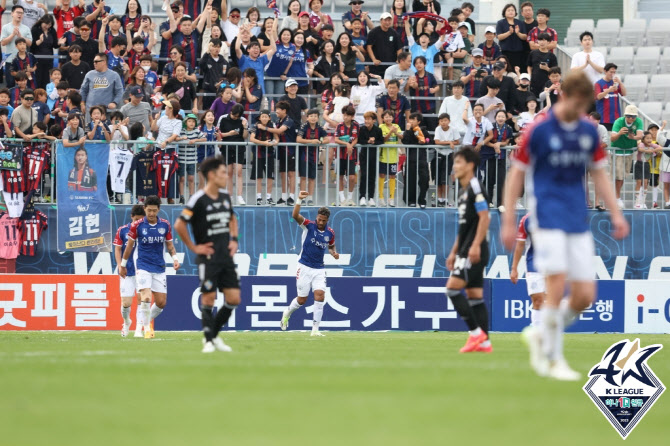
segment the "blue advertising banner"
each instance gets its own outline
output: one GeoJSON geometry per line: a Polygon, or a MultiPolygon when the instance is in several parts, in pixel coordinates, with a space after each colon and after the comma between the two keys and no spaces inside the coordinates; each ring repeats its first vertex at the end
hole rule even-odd
{"type": "Polygon", "coordinates": [[[23,151],[23,147],[21,143],[16,144],[12,143],[6,143],[4,144],[0,143],[0,169],[7,170],[22,170],[23,151]]]}
{"type": "MultiPolygon", "coordinates": [[[[417,331],[435,330],[450,331],[464,331],[467,327],[459,318],[451,303],[445,294],[445,281],[441,279],[421,279],[329,278],[321,329],[326,330],[394,330],[417,331]]],[[[282,313],[296,295],[296,277],[260,277],[248,276],[241,279],[242,304],[235,310],[227,330],[279,330],[279,323],[282,313]]],[[[199,303],[200,292],[197,276],[169,276],[168,281],[168,298],[166,308],[155,323],[156,330],[201,330],[199,303]]],[[[296,311],[291,317],[289,330],[309,330],[312,326],[313,299],[310,297],[304,307],[296,311]]],[[[224,302],[221,294],[217,298],[216,305],[219,309],[224,302]]],[[[487,297],[487,305],[491,304],[487,297]]]]}
{"type": "MultiPolygon", "coordinates": [[[[619,333],[624,332],[624,324],[626,312],[625,297],[626,292],[625,285],[626,281],[612,280],[608,281],[597,281],[597,301],[581,314],[573,325],[567,329],[568,332],[605,333],[619,333]]],[[[493,279],[488,281],[490,286],[492,325],[492,331],[511,332],[519,332],[530,323],[531,302],[527,292],[525,280],[521,280],[515,285],[508,280],[493,279]]]]}
{"type": "Polygon", "coordinates": [[[109,144],[89,144],[85,146],[65,147],[59,142],[56,148],[57,180],[57,250],[73,252],[111,252],[113,234],[112,229],[112,214],[106,188],[106,181],[108,168],[109,144]]]}

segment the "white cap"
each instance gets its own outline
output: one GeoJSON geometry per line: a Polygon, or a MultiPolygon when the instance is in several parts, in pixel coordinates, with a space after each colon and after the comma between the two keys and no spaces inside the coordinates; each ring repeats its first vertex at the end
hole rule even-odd
{"type": "Polygon", "coordinates": [[[290,78],[286,80],[285,84],[285,88],[287,88],[293,85],[298,85],[297,81],[295,80],[296,79],[290,78]]]}
{"type": "Polygon", "coordinates": [[[531,76],[527,73],[522,73],[519,79],[522,80],[524,79],[529,81],[531,80],[531,76]]]}
{"type": "Polygon", "coordinates": [[[485,29],[485,33],[492,33],[496,34],[496,28],[492,26],[487,26],[485,29]]]}
{"type": "Polygon", "coordinates": [[[388,12],[381,13],[380,20],[388,19],[392,19],[392,15],[388,12]]]}
{"type": "Polygon", "coordinates": [[[632,105],[628,105],[625,109],[624,114],[624,116],[638,116],[638,110],[636,106],[632,105]]]}
{"type": "Polygon", "coordinates": [[[459,23],[457,28],[465,27],[469,29],[469,24],[466,22],[461,22],[459,23]]]}

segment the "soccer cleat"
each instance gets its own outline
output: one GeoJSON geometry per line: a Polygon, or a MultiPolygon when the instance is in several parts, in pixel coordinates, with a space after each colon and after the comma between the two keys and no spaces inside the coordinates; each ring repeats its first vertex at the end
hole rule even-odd
{"type": "Polygon", "coordinates": [[[546,377],[548,373],[549,364],[547,359],[542,352],[541,347],[541,337],[539,332],[536,327],[528,326],[522,332],[522,340],[529,350],[531,367],[539,376],[546,377]]]}
{"type": "Polygon", "coordinates": [[[226,344],[225,343],[221,338],[215,337],[212,341],[213,344],[216,350],[223,352],[231,352],[233,351],[231,347],[226,344]]]}
{"type": "Polygon", "coordinates": [[[152,326],[150,325],[146,325],[144,328],[144,338],[147,339],[151,339],[155,337],[154,331],[152,326]]]}
{"type": "Polygon", "coordinates": [[[319,331],[317,330],[312,330],[311,335],[309,336],[318,337],[325,337],[325,335],[319,331]]]}
{"type": "Polygon", "coordinates": [[[367,203],[364,197],[362,197],[359,202],[359,206],[363,207],[367,206],[367,203]]]}
{"type": "Polygon", "coordinates": [[[126,337],[127,336],[129,332],[130,326],[132,323],[132,321],[129,321],[127,325],[125,322],[124,322],[122,326],[121,335],[122,337],[126,337]]]}
{"type": "Polygon", "coordinates": [[[206,342],[203,347],[202,352],[203,353],[212,353],[216,351],[216,347],[214,346],[213,342],[206,342]]]}
{"type": "Polygon", "coordinates": [[[477,346],[475,350],[476,352],[491,353],[493,352],[493,349],[491,344],[489,344],[489,345],[485,347],[481,345],[477,346]]]}
{"type": "Polygon", "coordinates": [[[136,338],[143,338],[144,336],[143,328],[145,328],[141,325],[138,325],[136,328],[134,336],[136,338]]]}
{"type": "Polygon", "coordinates": [[[482,330],[480,334],[475,336],[476,335],[470,335],[467,340],[465,345],[458,351],[461,353],[469,353],[475,351],[478,346],[483,342],[489,338],[483,330],[482,330]]]}
{"type": "Polygon", "coordinates": [[[376,207],[376,203],[375,203],[374,199],[370,198],[368,201],[367,205],[370,207],[376,207]]]}
{"type": "Polygon", "coordinates": [[[548,372],[547,376],[554,379],[562,381],[577,381],[581,379],[581,374],[570,368],[566,361],[564,359],[560,359],[549,366],[548,372]]]}
{"type": "Polygon", "coordinates": [[[288,330],[287,329],[289,324],[289,320],[290,316],[288,315],[288,311],[285,311],[282,316],[282,318],[280,322],[280,327],[282,331],[288,330]]]}

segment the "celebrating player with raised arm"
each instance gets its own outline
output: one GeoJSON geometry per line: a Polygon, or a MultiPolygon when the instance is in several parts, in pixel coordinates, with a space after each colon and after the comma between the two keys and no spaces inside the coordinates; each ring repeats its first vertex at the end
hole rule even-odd
{"type": "Polygon", "coordinates": [[[173,266],[176,271],[180,267],[172,240],[171,226],[168,221],[158,217],[161,201],[157,196],[148,196],[144,205],[145,217],[132,223],[127,238],[127,244],[119,268],[119,275],[123,278],[128,277],[127,264],[136,243],[137,247],[135,261],[137,285],[141,295],[141,307],[144,317],[144,336],[146,340],[154,337],[154,331],[150,322],[161,313],[166,303],[167,291],[165,268],[165,261],[163,255],[164,245],[173,259],[173,266]],[[156,302],[150,307],[152,292],[156,302]]]}
{"type": "Polygon", "coordinates": [[[335,259],[340,259],[335,247],[335,234],[332,228],[327,226],[331,211],[326,207],[321,207],[317,212],[316,221],[311,221],[299,214],[302,200],[309,196],[307,191],[300,191],[299,195],[293,210],[292,217],[303,230],[302,241],[302,247],[298,261],[297,278],[297,291],[298,297],[294,298],[290,305],[283,313],[280,325],[282,330],[286,330],[291,314],[306,303],[311,288],[314,294],[313,328],[310,336],[324,336],[319,330],[319,326],[322,319],[326,287],[326,276],[324,266],[324,256],[326,248],[335,259]]]}
{"type": "Polygon", "coordinates": [[[221,158],[212,157],[205,160],[200,166],[200,171],[206,180],[205,188],[194,194],[189,200],[175,224],[175,230],[186,246],[197,255],[196,259],[201,287],[201,307],[204,342],[203,353],[211,353],[216,350],[229,352],[233,350],[218,337],[219,331],[228,321],[233,311],[240,304],[240,284],[233,258],[238,248],[238,222],[233,210],[232,201],[225,189],[227,182],[227,169],[221,158]],[[217,289],[223,292],[225,300],[223,307],[219,309],[214,318],[213,311],[217,289]],[[195,238],[195,244],[188,233],[188,224],[190,224],[195,238]]]}
{"type": "MultiPolygon", "coordinates": [[[[121,311],[124,322],[121,333],[122,338],[127,336],[132,322],[130,318],[130,311],[133,299],[137,294],[137,290],[135,276],[135,268],[133,256],[133,251],[132,251],[126,266],[127,273],[125,278],[120,278],[120,292],[122,303],[121,311]]],[[[122,256],[125,250],[127,244],[129,231],[132,223],[144,217],[145,213],[142,205],[134,205],[131,210],[131,222],[118,228],[113,244],[115,257],[118,266],[120,266],[122,261],[122,256]]],[[[143,337],[143,316],[140,307],[139,298],[136,315],[136,324],[135,337],[143,337]]]]}
{"type": "Polygon", "coordinates": [[[479,165],[479,157],[472,147],[465,147],[454,154],[453,171],[461,186],[461,193],[458,199],[458,210],[459,222],[458,235],[446,262],[447,268],[452,272],[446,284],[447,294],[457,312],[468,326],[469,336],[465,345],[460,349],[460,353],[479,352],[492,353],[492,346],[488,337],[488,313],[483,297],[484,270],[489,260],[489,250],[487,236],[490,220],[488,198],[475,173],[479,165]],[[466,296],[462,291],[465,287],[466,296]]]}
{"type": "MultiPolygon", "coordinates": [[[[594,240],[589,228],[585,197],[585,174],[589,169],[597,191],[610,211],[614,237],[618,239],[626,237],[630,227],[616,204],[611,183],[605,170],[606,154],[601,145],[596,127],[584,115],[591,105],[594,96],[592,83],[584,73],[573,71],[567,75],[562,85],[563,98],[547,114],[545,119],[537,122],[525,132],[516,158],[508,175],[505,202],[506,209],[512,210],[522,190],[525,172],[530,172],[526,189],[528,193],[535,265],[546,278],[546,299],[541,311],[541,342],[531,342],[528,347],[542,350],[540,363],[533,367],[538,374],[560,380],[578,380],[580,375],[569,367],[563,356],[563,329],[574,321],[575,317],[595,301],[594,240]],[[563,300],[566,282],[570,282],[569,299],[563,300]]],[[[516,232],[516,213],[509,211],[503,215],[501,238],[507,249],[513,248],[516,232]]]]}

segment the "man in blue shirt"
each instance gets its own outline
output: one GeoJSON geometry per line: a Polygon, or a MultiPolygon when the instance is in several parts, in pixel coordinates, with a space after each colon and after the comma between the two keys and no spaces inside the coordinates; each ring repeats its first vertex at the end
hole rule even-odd
{"type": "Polygon", "coordinates": [[[318,208],[316,221],[311,221],[299,214],[302,200],[308,197],[308,191],[300,191],[299,195],[293,210],[292,217],[303,230],[301,251],[298,259],[299,264],[297,272],[297,296],[283,313],[280,325],[282,330],[286,330],[291,314],[306,303],[311,288],[314,293],[314,299],[313,326],[311,336],[324,336],[319,331],[319,327],[323,313],[326,287],[326,276],[324,266],[324,256],[326,249],[336,260],[340,258],[335,247],[335,237],[334,230],[327,226],[331,211],[326,207],[318,208]]]}
{"type": "Polygon", "coordinates": [[[144,339],[154,338],[154,331],[150,322],[161,313],[166,303],[167,291],[165,269],[165,262],[163,254],[165,245],[172,258],[174,270],[177,270],[180,266],[172,240],[172,229],[170,223],[166,220],[157,218],[161,202],[157,196],[148,196],[144,205],[145,217],[132,223],[127,236],[127,244],[119,268],[119,275],[123,278],[128,277],[127,265],[134,248],[137,243],[137,249],[133,257],[136,269],[137,287],[140,291],[141,307],[144,317],[144,339]],[[155,300],[154,305],[150,307],[152,293],[155,300]]]}
{"type": "Polygon", "coordinates": [[[240,71],[244,72],[248,68],[252,68],[256,71],[258,79],[258,83],[261,87],[264,96],[265,94],[265,85],[264,80],[265,68],[268,64],[270,58],[276,53],[276,42],[277,38],[276,31],[276,26],[273,27],[273,34],[270,38],[271,43],[270,48],[261,54],[260,44],[256,41],[252,41],[247,47],[248,55],[243,54],[241,47],[242,33],[250,33],[250,24],[245,24],[240,29],[234,49],[239,62],[238,63],[240,71]]]}

